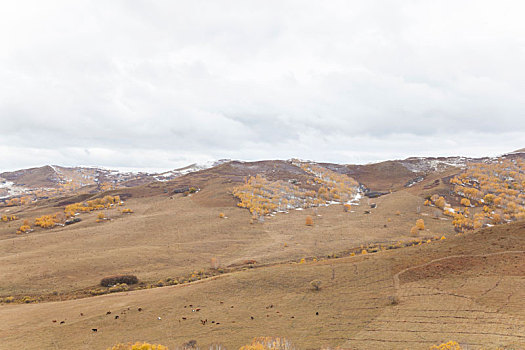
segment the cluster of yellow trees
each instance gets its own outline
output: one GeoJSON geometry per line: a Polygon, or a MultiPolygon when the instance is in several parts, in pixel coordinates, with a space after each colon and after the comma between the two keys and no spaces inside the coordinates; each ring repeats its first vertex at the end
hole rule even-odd
{"type": "Polygon", "coordinates": [[[243,185],[238,186],[233,189],[232,194],[241,201],[236,205],[242,208],[247,208],[253,216],[258,217],[278,211],[285,211],[296,208],[306,208],[323,205],[334,202],[343,203],[353,199],[357,193],[358,183],[353,179],[349,177],[312,164],[301,164],[301,167],[307,172],[313,175],[313,179],[308,181],[308,188],[302,188],[293,183],[287,182],[281,180],[275,181],[269,181],[260,174],[248,178],[243,185]]]}
{"type": "MultiPolygon", "coordinates": [[[[290,341],[285,338],[277,337],[257,337],[252,340],[251,344],[241,346],[239,350],[292,350],[296,348],[290,341]]],[[[152,344],[144,342],[138,342],[134,344],[119,344],[107,349],[110,350],[168,350],[168,348],[162,345],[152,344]]],[[[455,341],[450,341],[448,342],[431,346],[428,350],[462,350],[461,346],[455,341]]],[[[219,343],[215,348],[219,349],[223,348],[219,343]]],[[[199,348],[195,346],[191,348],[199,348]]],[[[190,348],[188,347],[183,347],[184,348],[190,348]]],[[[212,346],[209,347],[211,350],[212,346]]]]}
{"type": "MultiPolygon", "coordinates": [[[[34,225],[43,228],[51,228],[57,225],[65,222],[66,218],[74,216],[79,213],[90,212],[96,210],[106,209],[116,207],[123,204],[119,196],[111,196],[109,195],[102,198],[100,198],[83,202],[74,203],[66,206],[63,213],[59,212],[52,215],[45,215],[35,218],[34,225]]],[[[22,226],[18,229],[17,233],[24,233],[29,232],[32,228],[28,220],[25,220],[22,226]]],[[[97,218],[97,222],[102,222],[105,218],[105,214],[100,212],[97,218]]],[[[133,213],[133,209],[123,209],[122,213],[133,213]]],[[[6,221],[10,220],[13,217],[17,220],[16,216],[10,216],[12,217],[6,217],[6,221]]],[[[4,217],[2,217],[2,221],[4,221],[4,217]]]]}
{"type": "Polygon", "coordinates": [[[96,210],[106,209],[122,205],[123,203],[118,195],[114,196],[107,195],[105,197],[87,201],[83,202],[74,203],[66,206],[65,211],[66,215],[71,217],[78,213],[86,212],[90,212],[96,210]]]}
{"type": "Polygon", "coordinates": [[[30,196],[25,196],[18,198],[19,197],[9,199],[5,204],[7,206],[19,206],[29,204],[33,203],[32,202],[32,200],[30,196]]]}
{"type": "Polygon", "coordinates": [[[425,202],[426,205],[434,205],[443,210],[444,214],[452,217],[455,228],[460,231],[476,229],[488,224],[496,224],[525,219],[525,162],[519,159],[507,159],[501,158],[493,162],[487,163],[472,163],[460,174],[449,180],[454,186],[454,193],[461,197],[460,206],[454,208],[442,197],[435,195],[425,202]]]}
{"type": "Polygon", "coordinates": [[[19,218],[15,215],[2,215],[1,219],[0,220],[3,222],[7,222],[16,220],[19,218]]]}
{"type": "Polygon", "coordinates": [[[32,229],[28,220],[24,220],[23,224],[20,227],[17,231],[17,234],[25,233],[31,231],[32,229]]]}
{"type": "Polygon", "coordinates": [[[313,164],[305,163],[301,163],[301,168],[306,172],[314,176],[313,183],[319,185],[318,193],[318,197],[327,201],[346,202],[352,200],[355,196],[357,194],[358,184],[353,178],[347,176],[313,164]]]}
{"type": "Polygon", "coordinates": [[[240,201],[237,205],[242,208],[247,208],[255,216],[261,216],[277,211],[285,211],[292,208],[307,207],[323,203],[321,200],[316,201],[315,195],[315,191],[309,191],[299,188],[297,185],[280,180],[276,181],[270,181],[259,174],[254,177],[252,176],[246,180],[244,184],[234,188],[232,192],[240,201]]]}
{"type": "Polygon", "coordinates": [[[34,224],[36,226],[38,226],[42,228],[51,228],[55,226],[56,224],[61,223],[64,219],[64,214],[60,213],[56,213],[53,215],[44,215],[35,219],[34,224]]]}
{"type": "Polygon", "coordinates": [[[424,220],[422,219],[417,219],[416,222],[415,226],[412,227],[410,231],[411,235],[416,236],[418,235],[419,231],[423,230],[425,229],[424,220]]]}

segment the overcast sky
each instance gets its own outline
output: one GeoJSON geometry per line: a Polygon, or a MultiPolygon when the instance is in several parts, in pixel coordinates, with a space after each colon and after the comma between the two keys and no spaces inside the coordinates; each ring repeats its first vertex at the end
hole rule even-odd
{"type": "Polygon", "coordinates": [[[525,147],[525,2],[517,1],[408,1],[302,1],[218,1],[144,1],[140,0],[90,1],[19,0],[2,2],[0,12],[0,171],[47,164],[84,165],[153,170],[174,168],[197,162],[223,158],[247,160],[298,158],[345,163],[361,163],[412,156],[459,155],[475,156],[495,155],[525,147]]]}

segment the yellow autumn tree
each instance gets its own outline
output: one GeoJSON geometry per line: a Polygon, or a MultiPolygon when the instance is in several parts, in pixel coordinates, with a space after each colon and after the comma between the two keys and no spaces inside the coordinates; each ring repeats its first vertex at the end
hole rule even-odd
{"type": "Polygon", "coordinates": [[[313,226],[314,224],[314,222],[311,216],[309,214],[306,218],[305,223],[308,226],[313,226]]]}
{"type": "Polygon", "coordinates": [[[435,345],[431,346],[429,350],[462,350],[461,346],[455,341],[451,341],[437,345],[435,345]]]}

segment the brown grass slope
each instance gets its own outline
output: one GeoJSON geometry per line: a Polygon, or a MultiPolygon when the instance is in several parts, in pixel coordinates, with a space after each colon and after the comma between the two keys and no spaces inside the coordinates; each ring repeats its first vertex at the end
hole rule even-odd
{"type": "Polygon", "coordinates": [[[37,187],[43,187],[54,188],[58,186],[60,180],[55,171],[51,166],[45,166],[33,168],[20,170],[12,172],[6,172],[0,173],[0,178],[3,178],[14,183],[15,185],[28,187],[32,188],[37,187]]]}
{"type": "MultiPolygon", "coordinates": [[[[251,225],[249,211],[235,207],[236,202],[229,193],[234,180],[227,175],[239,173],[226,166],[222,175],[203,173],[178,179],[168,183],[157,183],[112,192],[125,198],[127,207],[134,208],[135,214],[124,215],[114,209],[106,211],[109,222],[95,223],[96,213],[79,215],[84,221],[73,225],[49,230],[41,229],[27,235],[14,235],[18,222],[0,224],[0,275],[4,276],[0,284],[0,296],[48,294],[54,291],[68,292],[93,286],[105,275],[134,273],[142,280],[155,282],[162,278],[174,277],[210,267],[210,258],[215,257],[225,266],[252,259],[264,264],[312,256],[323,256],[373,242],[386,242],[412,239],[408,232],[418,218],[425,218],[427,230],[421,232],[421,237],[453,233],[450,221],[432,220],[432,209],[422,206],[423,199],[416,194],[399,191],[374,200],[378,208],[370,209],[366,199],[350,213],[345,213],[340,205],[300,211],[292,211],[288,214],[279,213],[262,224],[251,225]],[[174,195],[173,189],[183,185],[196,185],[202,190],[192,196],[174,195]],[[314,216],[314,227],[305,227],[305,218],[308,214],[314,216]],[[228,218],[223,220],[218,217],[222,211],[228,218]],[[421,214],[416,212],[417,206],[422,207],[421,214]],[[370,214],[365,214],[365,210],[372,210],[370,214]]],[[[36,207],[17,214],[23,219],[51,213],[60,210],[59,203],[67,203],[68,199],[60,199],[55,206],[36,207]]]]}
{"type": "Polygon", "coordinates": [[[300,348],[319,348],[323,346],[342,346],[353,349],[427,349],[429,345],[452,339],[471,349],[489,349],[500,347],[517,349],[525,347],[525,273],[524,268],[525,224],[519,223],[492,228],[425,245],[360,256],[302,264],[287,264],[246,270],[183,286],[168,287],[61,302],[26,305],[0,305],[0,343],[6,348],[16,347],[54,349],[103,349],[117,342],[144,340],[174,346],[194,338],[202,345],[219,341],[229,348],[236,348],[259,335],[286,336],[300,348]],[[322,282],[320,291],[312,291],[308,282],[319,278],[322,282]],[[401,297],[398,305],[392,305],[389,298],[394,295],[401,297]]]}

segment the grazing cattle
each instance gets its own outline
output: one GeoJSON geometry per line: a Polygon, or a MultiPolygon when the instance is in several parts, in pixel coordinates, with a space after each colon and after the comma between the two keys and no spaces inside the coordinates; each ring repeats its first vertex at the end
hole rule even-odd
{"type": "Polygon", "coordinates": [[[61,321],[60,324],[65,324],[65,321],[61,321]]]}
{"type": "Polygon", "coordinates": [[[82,313],[80,313],[80,316],[84,316],[84,314],[82,313]]]}
{"type": "Polygon", "coordinates": [[[119,319],[119,316],[117,315],[116,314],[115,319],[119,319]]]}
{"type": "Polygon", "coordinates": [[[319,314],[319,312],[316,312],[316,316],[320,315],[319,314]]]}
{"type": "Polygon", "coordinates": [[[53,323],[56,323],[58,321],[56,320],[52,320],[53,323]]]}
{"type": "Polygon", "coordinates": [[[158,317],[158,320],[161,320],[161,317],[158,317]]]}
{"type": "Polygon", "coordinates": [[[187,318],[186,317],[182,317],[182,320],[186,320],[187,318]]]}
{"type": "Polygon", "coordinates": [[[141,312],[142,310],[141,306],[140,308],[139,306],[138,311],[141,312]]]}
{"type": "Polygon", "coordinates": [[[203,324],[201,325],[205,325],[207,323],[207,319],[203,320],[201,320],[199,321],[203,324]]]}
{"type": "Polygon", "coordinates": [[[251,320],[254,320],[254,318],[255,317],[251,316],[251,320]]]}
{"type": "Polygon", "coordinates": [[[106,315],[110,315],[111,313],[111,311],[108,311],[107,310],[106,315]]]}
{"type": "Polygon", "coordinates": [[[94,332],[97,332],[99,330],[96,328],[92,328],[93,333],[94,332]]]}

